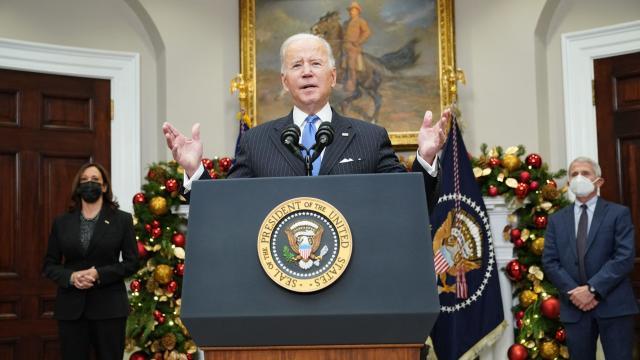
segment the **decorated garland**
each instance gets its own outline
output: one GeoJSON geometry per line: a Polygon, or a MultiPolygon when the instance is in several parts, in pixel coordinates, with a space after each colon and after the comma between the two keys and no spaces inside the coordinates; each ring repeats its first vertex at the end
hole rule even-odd
{"type": "MultiPolygon", "coordinates": [[[[139,350],[130,355],[130,360],[167,359],[174,360],[185,360],[194,358],[197,348],[180,318],[182,279],[184,272],[184,265],[186,237],[186,219],[175,213],[182,201],[179,192],[182,182],[184,170],[174,161],[151,164],[146,177],[147,183],[142,186],[142,191],[134,195],[134,224],[141,268],[130,279],[129,299],[131,311],[127,321],[126,336],[127,351],[139,350]]],[[[232,163],[232,159],[225,158],[203,159],[203,165],[213,179],[224,178],[232,163]]]]}
{"type": "Polygon", "coordinates": [[[555,180],[566,175],[566,171],[550,172],[547,165],[538,154],[530,153],[522,161],[525,151],[523,145],[511,147],[505,150],[500,147],[495,147],[490,150],[485,143],[481,146],[482,156],[472,159],[474,174],[481,187],[484,196],[504,196],[509,207],[516,210],[509,216],[508,226],[504,229],[504,239],[513,243],[517,257],[507,264],[504,270],[514,284],[514,297],[518,299],[518,304],[513,307],[516,329],[516,343],[509,348],[507,356],[510,360],[533,359],[568,359],[569,355],[565,342],[565,331],[559,320],[560,307],[557,290],[545,276],[541,261],[541,257],[544,247],[544,236],[549,215],[570,203],[563,195],[567,188],[558,189],[555,180]]]}

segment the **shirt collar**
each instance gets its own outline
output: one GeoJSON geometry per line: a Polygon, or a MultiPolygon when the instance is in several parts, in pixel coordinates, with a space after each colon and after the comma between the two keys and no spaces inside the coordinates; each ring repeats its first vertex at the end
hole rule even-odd
{"type": "MultiPolygon", "coordinates": [[[[305,120],[309,114],[307,114],[295,106],[294,105],[293,112],[293,122],[301,129],[303,128],[303,124],[305,120]]],[[[323,108],[315,114],[320,118],[320,122],[331,122],[332,118],[332,112],[331,107],[328,102],[327,102],[323,108]]],[[[319,122],[316,122],[316,127],[319,126],[319,122]]]]}
{"type": "Polygon", "coordinates": [[[581,205],[586,204],[589,211],[594,211],[595,207],[596,204],[599,196],[595,196],[589,200],[585,203],[583,203],[576,199],[574,205],[575,210],[581,210],[581,205]]]}

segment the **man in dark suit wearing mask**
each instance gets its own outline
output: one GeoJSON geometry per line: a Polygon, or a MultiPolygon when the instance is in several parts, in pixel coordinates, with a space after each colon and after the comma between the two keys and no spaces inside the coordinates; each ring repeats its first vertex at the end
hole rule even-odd
{"type": "Polygon", "coordinates": [[[565,207],[551,217],[545,235],[545,245],[542,259],[546,274],[559,291],[561,304],[560,319],[565,325],[570,356],[574,359],[595,359],[596,339],[600,337],[606,359],[631,360],[633,343],[633,316],[639,312],[629,276],[633,269],[635,256],[634,231],[629,208],[603,199],[598,196],[598,190],[604,183],[599,165],[593,160],[585,157],[578,157],[569,166],[569,188],[576,197],[575,205],[565,207]]]}
{"type": "MultiPolygon", "coordinates": [[[[385,128],[366,122],[342,116],[329,105],[329,97],[336,82],[336,68],[330,45],[323,39],[315,35],[302,33],[289,37],[280,48],[281,68],[282,87],[291,94],[295,107],[287,116],[271,121],[251,129],[243,136],[235,164],[229,171],[228,178],[252,177],[305,176],[305,165],[280,141],[282,131],[293,124],[297,125],[301,133],[301,143],[306,146],[305,139],[312,138],[321,122],[330,122],[335,131],[334,142],[325,149],[313,164],[313,175],[355,174],[401,172],[406,171],[394,152],[385,128]]],[[[431,205],[436,186],[437,156],[445,140],[445,133],[451,113],[447,109],[439,122],[431,126],[432,114],[428,110],[419,131],[417,156],[412,169],[424,172],[426,189],[431,205]]],[[[193,126],[191,140],[168,123],[164,123],[163,130],[167,143],[175,159],[185,170],[185,191],[189,192],[191,180],[210,178],[201,164],[203,148],[199,133],[199,123],[193,126]]]]}

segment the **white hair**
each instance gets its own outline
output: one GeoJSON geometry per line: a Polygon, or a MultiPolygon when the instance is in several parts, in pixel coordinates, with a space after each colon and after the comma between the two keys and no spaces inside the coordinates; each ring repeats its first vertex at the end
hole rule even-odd
{"type": "Polygon", "coordinates": [[[582,156],[575,158],[569,165],[569,177],[571,177],[570,173],[572,166],[576,163],[589,163],[592,167],[594,171],[596,177],[601,177],[601,168],[597,162],[592,159],[588,157],[582,156]]]}
{"type": "Polygon", "coordinates": [[[330,44],[323,38],[309,33],[299,33],[294,35],[293,35],[286,39],[281,46],[280,50],[281,72],[283,75],[285,71],[285,53],[290,44],[295,41],[302,40],[318,40],[322,43],[326,50],[328,55],[328,59],[330,68],[335,68],[335,61],[330,44]]]}

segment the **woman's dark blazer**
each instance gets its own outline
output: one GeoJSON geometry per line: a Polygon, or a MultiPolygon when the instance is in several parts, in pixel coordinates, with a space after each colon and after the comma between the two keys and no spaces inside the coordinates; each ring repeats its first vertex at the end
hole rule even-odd
{"type": "Polygon", "coordinates": [[[138,267],[138,255],[131,214],[105,206],[102,209],[88,248],[84,255],[80,240],[80,215],[79,210],[60,215],[54,220],[48,242],[47,252],[44,259],[43,274],[58,285],[54,316],[57,320],[77,320],[83,315],[88,319],[107,319],[127,316],[129,312],[129,304],[124,279],[134,273],[138,267]],[[91,268],[95,266],[100,278],[91,288],[82,290],[75,287],[69,282],[72,272],[91,268]],[[119,259],[122,252],[122,260],[119,259]]]}

